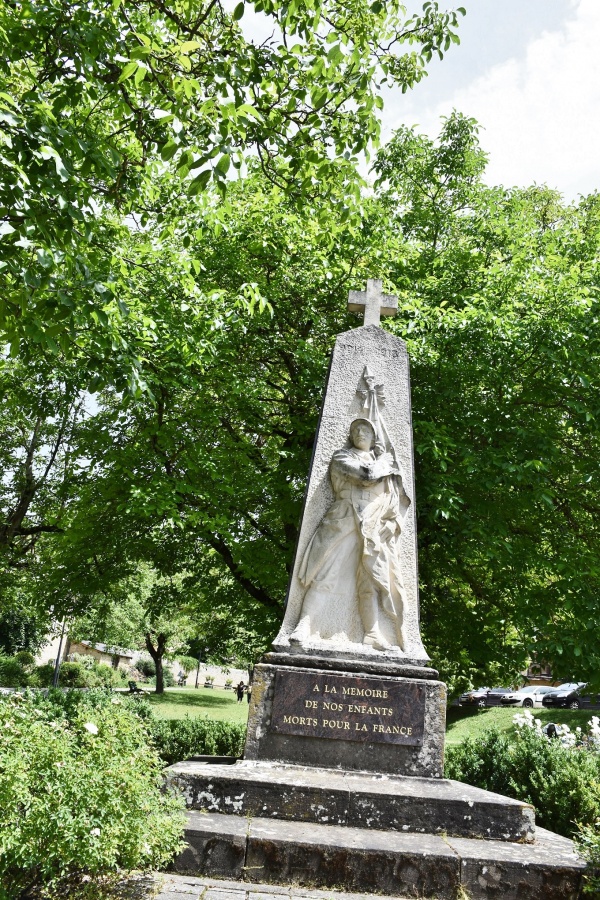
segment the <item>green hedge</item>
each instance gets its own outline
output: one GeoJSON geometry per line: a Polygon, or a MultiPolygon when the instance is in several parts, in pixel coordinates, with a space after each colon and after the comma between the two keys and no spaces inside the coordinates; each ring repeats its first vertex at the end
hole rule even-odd
{"type": "Polygon", "coordinates": [[[246,731],[245,725],[202,718],[186,718],[179,720],[161,720],[155,719],[150,721],[150,730],[154,744],[163,760],[169,764],[200,755],[210,755],[240,757],[243,751],[246,731]]]}
{"type": "Polygon", "coordinates": [[[600,755],[597,750],[586,749],[582,747],[568,748],[558,740],[549,740],[534,729],[526,728],[512,739],[493,727],[475,739],[468,739],[456,747],[448,747],[444,776],[533,804],[536,811],[536,821],[540,826],[571,838],[578,833],[578,826],[593,826],[600,817],[600,755]]]}

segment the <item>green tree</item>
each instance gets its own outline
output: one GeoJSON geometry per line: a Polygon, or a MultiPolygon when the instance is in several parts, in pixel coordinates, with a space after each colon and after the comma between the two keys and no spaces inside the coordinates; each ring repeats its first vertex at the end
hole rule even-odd
{"type": "MultiPolygon", "coordinates": [[[[210,181],[223,191],[231,169],[240,168],[248,154],[257,156],[270,178],[304,198],[312,194],[317,183],[344,180],[348,197],[358,190],[355,159],[378,139],[381,83],[395,83],[405,90],[420,81],[433,52],[442,56],[456,37],[457,13],[440,11],[436,2],[426,2],[421,15],[408,16],[399,1],[345,4],[337,0],[243,0],[230,12],[220,0],[142,0],[132,3],[91,0],[51,0],[42,4],[28,0],[0,8],[0,139],[3,173],[0,185],[0,234],[3,249],[0,273],[0,330],[16,356],[35,344],[68,354],[84,335],[103,360],[122,353],[134,378],[138,360],[123,335],[129,310],[120,293],[132,261],[119,249],[127,215],[142,223],[163,218],[154,184],[166,166],[178,178],[181,195],[202,195],[210,181]],[[246,38],[240,22],[248,9],[272,27],[273,36],[262,43],[246,38]]],[[[142,320],[138,335],[149,335],[142,320]]]]}
{"type": "Polygon", "coordinates": [[[38,579],[47,603],[85,606],[147,564],[162,578],[181,577],[201,635],[211,633],[222,655],[245,645],[258,651],[278,627],[331,346],[336,334],[359,323],[343,310],[348,289],[379,275],[400,297],[400,316],[387,326],[406,340],[412,361],[422,613],[425,642],[444,675],[453,682],[514,677],[531,654],[553,662],[556,674],[592,679],[597,671],[598,511],[595,486],[598,475],[598,284],[597,241],[600,202],[595,194],[570,207],[546,187],[508,190],[483,184],[485,162],[473,121],[455,114],[444,123],[438,142],[402,129],[378,157],[376,191],[363,200],[360,220],[345,220],[340,205],[330,203],[331,189],[315,193],[300,211],[291,197],[257,170],[229,189],[225,203],[214,193],[208,210],[191,198],[180,198],[169,172],[155,186],[170,224],[148,222],[144,231],[127,233],[127,254],[140,265],[130,301],[138,320],[151,319],[152,340],[137,341],[144,391],[98,387],[96,413],[82,424],[78,447],[88,463],[58,534],[42,535],[38,579]],[[169,212],[177,202],[181,224],[169,212]]]}
{"type": "Polygon", "coordinates": [[[429,645],[442,666],[484,681],[519,671],[530,654],[552,662],[556,676],[596,680],[599,649],[594,624],[598,607],[598,512],[597,493],[600,396],[595,375],[599,350],[597,241],[600,206],[597,194],[567,207],[556,193],[542,186],[523,190],[484,187],[480,179],[486,159],[477,144],[477,127],[471,120],[455,115],[445,122],[438,144],[403,129],[381,153],[378,164],[390,225],[404,234],[404,245],[388,272],[403,297],[402,317],[394,328],[405,336],[412,356],[422,614],[429,645]]]}

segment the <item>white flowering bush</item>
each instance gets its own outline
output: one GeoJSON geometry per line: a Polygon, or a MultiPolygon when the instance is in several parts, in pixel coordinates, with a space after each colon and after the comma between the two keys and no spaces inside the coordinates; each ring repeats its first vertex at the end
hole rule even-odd
{"type": "Polygon", "coordinates": [[[162,792],[161,760],[149,741],[146,725],[126,703],[113,704],[108,696],[98,692],[87,697],[72,691],[71,696],[48,700],[38,695],[13,695],[0,701],[0,897],[10,900],[27,896],[48,897],[81,882],[82,877],[105,875],[114,872],[165,866],[181,845],[183,826],[182,800],[162,792]]]}
{"type": "Polygon", "coordinates": [[[541,722],[527,710],[514,716],[516,740],[494,728],[489,729],[476,739],[468,739],[457,747],[447,748],[445,776],[530,803],[535,807],[537,824],[571,838],[578,833],[578,826],[595,827],[595,823],[600,820],[600,755],[597,745],[599,720],[585,732],[573,732],[565,725],[557,726],[555,739],[548,738],[543,730],[541,722]]]}
{"type": "Polygon", "coordinates": [[[552,723],[553,734],[548,733],[543,727],[540,719],[534,717],[528,709],[522,713],[518,713],[513,716],[513,722],[517,731],[532,730],[537,734],[551,740],[558,740],[562,746],[568,749],[581,748],[593,751],[600,751],[600,719],[596,716],[592,717],[585,732],[581,727],[576,727],[573,732],[567,724],[552,723]]]}

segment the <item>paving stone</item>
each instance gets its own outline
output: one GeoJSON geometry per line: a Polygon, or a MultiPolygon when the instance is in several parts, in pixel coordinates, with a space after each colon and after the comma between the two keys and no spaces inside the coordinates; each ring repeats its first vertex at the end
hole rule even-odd
{"type": "Polygon", "coordinates": [[[203,896],[202,900],[245,900],[246,896],[246,892],[243,890],[231,891],[233,890],[218,890],[210,887],[203,896]]]}
{"type": "Polygon", "coordinates": [[[261,892],[248,892],[248,900],[289,900],[290,896],[289,888],[286,893],[282,893],[280,887],[278,892],[271,893],[261,892]]]}
{"type": "Polygon", "coordinates": [[[156,897],[156,900],[182,900],[182,897],[194,898],[196,900],[200,897],[204,890],[203,888],[192,893],[185,893],[175,890],[162,889],[156,897]]]}
{"type": "Polygon", "coordinates": [[[206,889],[204,884],[199,878],[186,878],[181,882],[177,876],[167,876],[166,880],[162,882],[161,889],[162,892],[168,892],[177,893],[181,900],[186,900],[186,895],[197,896],[199,891],[206,889]]]}

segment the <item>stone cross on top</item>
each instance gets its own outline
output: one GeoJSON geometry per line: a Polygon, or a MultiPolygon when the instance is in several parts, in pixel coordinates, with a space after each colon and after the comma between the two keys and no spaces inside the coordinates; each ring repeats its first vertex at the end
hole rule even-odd
{"type": "Polygon", "coordinates": [[[368,279],[366,285],[366,291],[349,290],[348,311],[360,314],[364,312],[364,326],[373,325],[380,326],[380,316],[395,316],[398,308],[398,297],[382,293],[382,281],[377,279],[368,279]]]}

